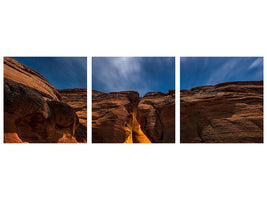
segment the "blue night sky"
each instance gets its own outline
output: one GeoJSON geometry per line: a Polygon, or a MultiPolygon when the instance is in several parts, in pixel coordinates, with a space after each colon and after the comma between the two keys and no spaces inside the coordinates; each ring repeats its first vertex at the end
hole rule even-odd
{"type": "Polygon", "coordinates": [[[92,89],[108,93],[109,92],[127,91],[132,90],[139,92],[140,96],[144,96],[147,92],[161,92],[166,93],[168,90],[175,89],[175,57],[92,57],[92,89]]]}
{"type": "Polygon", "coordinates": [[[181,89],[189,89],[197,86],[214,85],[220,83],[234,81],[252,81],[263,80],[263,57],[181,57],[180,62],[180,79],[181,89]]]}
{"type": "Polygon", "coordinates": [[[14,59],[27,66],[33,69],[42,75],[49,82],[57,89],[80,88],[87,88],[87,57],[13,57],[14,59]]]}

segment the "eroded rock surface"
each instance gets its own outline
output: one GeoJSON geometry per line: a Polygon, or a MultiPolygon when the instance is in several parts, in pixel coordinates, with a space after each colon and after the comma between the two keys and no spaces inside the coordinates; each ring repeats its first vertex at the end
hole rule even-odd
{"type": "Polygon", "coordinates": [[[232,82],[224,83],[213,86],[206,86],[193,88],[189,90],[181,90],[181,95],[180,114],[181,124],[180,141],[183,143],[263,143],[263,81],[245,81],[243,82],[232,82]]]}
{"type": "Polygon", "coordinates": [[[37,72],[30,68],[20,63],[14,59],[9,57],[5,57],[4,60],[4,78],[7,79],[11,80],[19,84],[19,83],[29,87],[37,91],[46,99],[51,99],[59,101],[61,100],[61,97],[58,91],[42,76],[37,72]]]}
{"type": "Polygon", "coordinates": [[[92,93],[92,137],[93,143],[175,143],[175,92],[171,91],[166,94],[160,93],[149,93],[140,99],[138,92],[132,91],[105,93],[93,90],[92,93]]]}
{"type": "Polygon", "coordinates": [[[80,123],[77,131],[76,132],[76,138],[81,142],[86,142],[87,138],[87,89],[76,88],[74,89],[58,89],[59,92],[62,98],[62,102],[66,103],[72,107],[75,111],[79,119],[79,123],[80,123]]]}
{"type": "Polygon", "coordinates": [[[73,143],[80,142],[77,136],[79,132],[79,119],[74,110],[71,106],[65,103],[61,102],[61,96],[57,90],[46,80],[41,75],[30,68],[25,66],[13,59],[6,57],[4,60],[4,143],[73,143]]]}
{"type": "Polygon", "coordinates": [[[175,142],[175,93],[173,89],[166,94],[160,93],[161,92],[155,93],[149,93],[144,96],[140,101],[138,105],[138,118],[142,128],[146,133],[148,137],[152,142],[161,143],[171,143],[175,142]]]}

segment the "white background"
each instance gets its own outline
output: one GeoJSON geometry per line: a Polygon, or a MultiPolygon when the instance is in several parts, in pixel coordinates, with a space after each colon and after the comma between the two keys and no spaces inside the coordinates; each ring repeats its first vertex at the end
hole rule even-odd
{"type": "MultiPolygon", "coordinates": [[[[28,0],[2,0],[0,6],[1,31],[0,56],[88,56],[88,144],[5,144],[0,144],[0,199],[6,200],[29,199],[39,200],[80,199],[106,200],[111,199],[146,199],[218,200],[233,199],[266,200],[267,160],[267,144],[179,144],[179,88],[180,84],[179,71],[179,56],[266,56],[266,8],[265,1],[229,0],[218,1],[212,0],[156,1],[139,0],[131,1],[122,0],[68,1],[48,0],[44,1],[28,0]],[[91,56],[176,56],[176,144],[137,144],[131,145],[113,144],[90,144],[91,123],[91,56]]],[[[2,143],[3,123],[1,122],[1,139],[2,143]]],[[[1,98],[1,112],[3,112],[3,98],[1,98]]],[[[1,71],[1,86],[3,72],[1,71]]]]}

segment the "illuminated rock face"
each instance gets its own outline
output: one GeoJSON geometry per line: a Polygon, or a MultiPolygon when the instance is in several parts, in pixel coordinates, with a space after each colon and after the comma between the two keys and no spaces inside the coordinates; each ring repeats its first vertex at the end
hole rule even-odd
{"type": "Polygon", "coordinates": [[[160,93],[149,93],[147,96],[140,98],[138,92],[133,91],[106,93],[92,90],[92,137],[93,143],[171,143],[175,142],[175,95],[173,90],[166,94],[160,93]],[[151,104],[153,104],[154,108],[150,108],[151,104]]]}
{"type": "Polygon", "coordinates": [[[181,99],[180,110],[181,126],[180,141],[183,143],[263,143],[263,81],[248,81],[246,82],[234,82],[224,83],[213,86],[206,86],[194,88],[187,90],[181,90],[181,99]]]}
{"type": "Polygon", "coordinates": [[[4,142],[7,143],[75,143],[80,142],[78,136],[81,130],[79,127],[79,119],[74,110],[71,106],[65,103],[61,102],[61,96],[56,89],[39,74],[30,68],[22,64],[11,58],[4,58],[4,142]]]}
{"type": "Polygon", "coordinates": [[[125,131],[127,135],[129,135],[126,139],[124,143],[151,143],[151,142],[145,134],[144,134],[138,121],[136,118],[136,110],[135,112],[131,112],[129,118],[126,120],[125,125],[125,131]]]}

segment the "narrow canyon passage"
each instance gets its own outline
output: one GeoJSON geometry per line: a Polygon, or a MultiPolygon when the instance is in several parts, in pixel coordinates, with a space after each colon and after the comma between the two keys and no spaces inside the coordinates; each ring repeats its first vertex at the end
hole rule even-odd
{"type": "Polygon", "coordinates": [[[136,111],[130,113],[130,117],[128,119],[125,123],[125,129],[126,135],[129,135],[126,139],[124,143],[151,143],[151,142],[147,136],[146,136],[142,130],[140,125],[137,119],[136,118],[136,111]]]}
{"type": "Polygon", "coordinates": [[[140,98],[138,92],[134,91],[129,91],[105,93],[103,92],[92,90],[92,139],[93,143],[175,143],[175,91],[170,91],[165,94],[158,92],[151,92],[140,98]]]}

